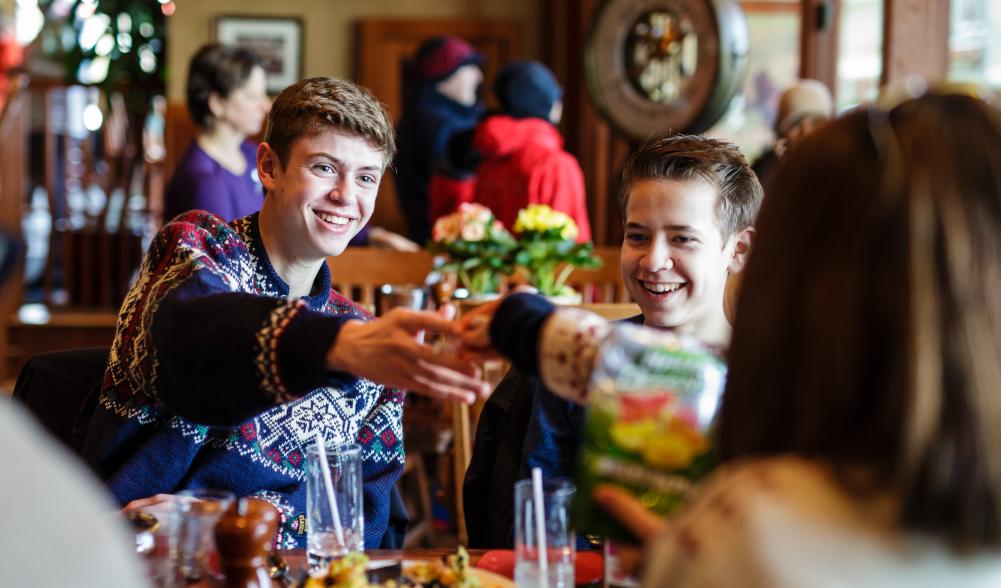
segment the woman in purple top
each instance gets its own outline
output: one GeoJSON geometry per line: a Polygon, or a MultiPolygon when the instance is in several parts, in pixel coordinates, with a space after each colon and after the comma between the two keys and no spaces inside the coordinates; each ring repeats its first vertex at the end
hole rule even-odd
{"type": "MultiPolygon", "coordinates": [[[[198,134],[182,157],[167,188],[165,199],[164,223],[189,210],[204,210],[220,217],[227,222],[241,218],[260,210],[264,196],[256,171],[257,143],[247,138],[259,134],[270,107],[270,100],[267,94],[265,72],[260,58],[248,49],[209,43],[202,47],[190,61],[187,84],[187,105],[198,134]]],[[[350,245],[370,245],[401,251],[412,251],[420,248],[417,244],[400,235],[382,228],[366,226],[351,240],[350,245]]]]}
{"type": "Polygon", "coordinates": [[[245,48],[212,44],[201,47],[190,63],[187,84],[187,105],[198,134],[181,159],[168,186],[165,201],[165,222],[188,210],[198,209],[208,211],[228,221],[243,217],[260,209],[263,202],[263,191],[256,175],[256,143],[246,139],[259,133],[270,106],[262,62],[256,54],[245,48]]]}

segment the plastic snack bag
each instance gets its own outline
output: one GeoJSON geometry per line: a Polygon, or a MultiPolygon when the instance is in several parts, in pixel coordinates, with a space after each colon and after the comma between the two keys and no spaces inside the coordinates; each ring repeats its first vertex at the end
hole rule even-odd
{"type": "Polygon", "coordinates": [[[711,442],[712,427],[725,382],[726,368],[722,360],[708,348],[692,339],[624,324],[616,326],[603,344],[590,380],[590,401],[576,483],[578,487],[573,508],[574,526],[578,532],[627,541],[632,539],[628,532],[591,499],[593,487],[601,483],[615,484],[634,494],[646,507],[667,517],[686,501],[698,480],[710,471],[716,463],[711,442]]]}

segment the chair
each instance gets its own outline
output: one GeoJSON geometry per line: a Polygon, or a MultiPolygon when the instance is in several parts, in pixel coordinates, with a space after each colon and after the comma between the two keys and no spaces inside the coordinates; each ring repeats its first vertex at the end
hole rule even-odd
{"type": "Polygon", "coordinates": [[[629,303],[631,299],[622,279],[620,269],[620,248],[611,246],[595,247],[594,253],[603,261],[602,267],[594,269],[580,268],[574,270],[566,282],[581,293],[584,301],[590,303],[629,303]]]}
{"type": "Polygon", "coordinates": [[[369,247],[349,247],[341,255],[329,257],[327,261],[331,271],[332,284],[341,294],[361,304],[375,308],[377,288],[385,284],[423,284],[428,274],[433,268],[433,257],[428,251],[401,252],[369,247]]]}
{"type": "MultiPolygon", "coordinates": [[[[80,455],[87,428],[96,406],[110,351],[109,347],[92,347],[51,352],[33,356],[21,369],[13,393],[13,398],[25,405],[45,429],[75,453],[80,455]]],[[[380,547],[388,549],[399,549],[403,547],[410,519],[398,483],[390,491],[390,511],[389,524],[380,547]]]]}
{"type": "Polygon", "coordinates": [[[86,429],[95,408],[103,376],[108,360],[110,349],[106,347],[91,347],[50,352],[36,355],[26,362],[20,371],[13,393],[13,398],[23,403],[38,420],[46,430],[77,454],[81,450],[86,429]]]}

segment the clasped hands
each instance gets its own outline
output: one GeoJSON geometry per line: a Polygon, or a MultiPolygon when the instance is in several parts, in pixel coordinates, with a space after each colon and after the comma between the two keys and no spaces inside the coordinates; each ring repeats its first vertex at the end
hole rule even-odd
{"type": "Polygon", "coordinates": [[[482,377],[482,361],[495,356],[489,337],[489,322],[500,301],[485,304],[455,321],[455,308],[449,304],[436,312],[425,312],[399,308],[392,310],[380,318],[368,322],[350,321],[343,325],[334,344],[327,354],[327,368],[350,373],[384,385],[408,390],[444,400],[456,400],[471,404],[478,398],[489,394],[489,387],[482,377]],[[445,346],[433,346],[424,342],[424,334],[434,334],[445,341],[445,346]]]}

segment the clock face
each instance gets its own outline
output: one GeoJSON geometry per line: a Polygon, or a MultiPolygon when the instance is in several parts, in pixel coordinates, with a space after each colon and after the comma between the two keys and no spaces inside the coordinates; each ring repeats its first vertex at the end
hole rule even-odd
{"type": "Polygon", "coordinates": [[[737,89],[746,69],[748,50],[748,36],[746,22],[736,0],[607,0],[597,15],[588,40],[586,70],[589,91],[600,113],[617,129],[637,140],[668,132],[699,133],[708,128],[722,115],[737,89]]]}

